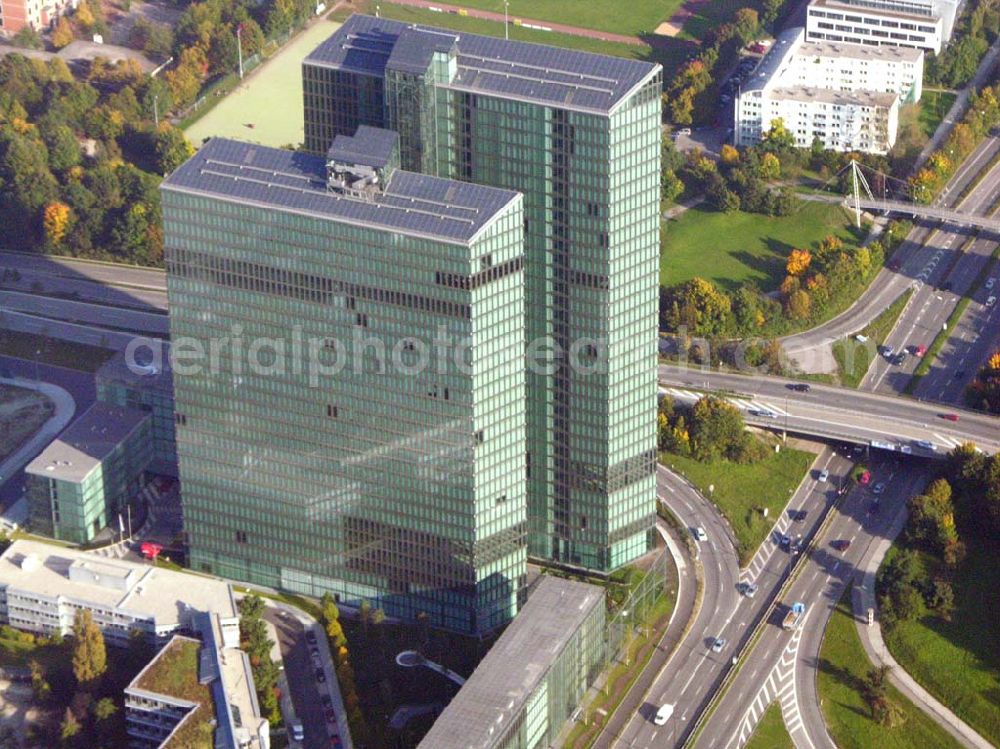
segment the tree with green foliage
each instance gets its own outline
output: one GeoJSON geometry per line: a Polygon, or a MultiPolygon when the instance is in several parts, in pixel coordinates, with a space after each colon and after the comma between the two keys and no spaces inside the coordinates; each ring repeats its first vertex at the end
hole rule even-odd
{"type": "Polygon", "coordinates": [[[745,430],[745,426],[742,415],[738,409],[728,401],[710,396],[706,396],[698,400],[691,410],[689,431],[694,457],[702,461],[708,461],[722,457],[735,445],[739,443],[745,430]]]}
{"type": "Polygon", "coordinates": [[[74,619],[72,630],[74,640],[72,654],[72,664],[73,672],[79,684],[86,686],[91,684],[105,673],[107,666],[107,656],[104,637],[99,627],[93,620],[92,612],[88,609],[77,609],[74,619]]]}
{"type": "Polygon", "coordinates": [[[155,148],[157,160],[157,168],[160,173],[165,175],[173,171],[194,154],[194,150],[181,129],[172,126],[169,122],[163,121],[157,129],[155,135],[155,148]]]}
{"type": "Polygon", "coordinates": [[[44,704],[51,698],[51,687],[45,677],[44,671],[41,665],[38,661],[31,659],[29,665],[31,676],[32,691],[35,702],[39,704],[44,704]]]}
{"type": "Polygon", "coordinates": [[[44,45],[41,37],[30,25],[26,25],[11,37],[11,42],[14,46],[29,49],[42,49],[44,45]]]}

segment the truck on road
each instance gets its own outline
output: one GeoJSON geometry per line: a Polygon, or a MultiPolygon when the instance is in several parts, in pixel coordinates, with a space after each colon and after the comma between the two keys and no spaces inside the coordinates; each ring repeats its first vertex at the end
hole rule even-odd
{"type": "Polygon", "coordinates": [[[806,605],[802,602],[795,602],[788,611],[783,621],[783,628],[786,630],[793,630],[798,627],[805,613],[806,605]]]}

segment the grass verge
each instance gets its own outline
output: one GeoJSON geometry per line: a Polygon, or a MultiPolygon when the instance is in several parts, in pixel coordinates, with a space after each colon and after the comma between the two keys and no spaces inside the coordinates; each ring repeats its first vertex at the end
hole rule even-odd
{"type": "Polygon", "coordinates": [[[922,132],[928,139],[933,136],[937,128],[948,112],[956,99],[956,94],[948,91],[930,90],[925,89],[922,93],[919,109],[918,123],[922,132]]]}
{"type": "Polygon", "coordinates": [[[777,517],[807,473],[816,456],[812,453],[783,447],[779,453],[769,453],[767,458],[752,464],[737,464],[722,460],[704,463],[690,458],[665,453],[660,455],[660,462],[684,476],[696,486],[701,493],[713,500],[725,517],[729,520],[737,540],[737,549],[741,565],[747,563],[770,531],[777,517]],[[768,516],[764,517],[762,508],[768,508],[768,516]]]}
{"type": "Polygon", "coordinates": [[[906,289],[891,305],[860,331],[860,335],[869,339],[864,343],[855,340],[854,336],[835,342],[832,347],[834,357],[838,365],[840,384],[846,387],[857,388],[868,370],[874,357],[877,356],[877,346],[881,344],[893,329],[903,309],[913,293],[913,289],[906,289]]]}
{"type": "MultiPolygon", "coordinates": [[[[996,602],[1000,596],[1000,551],[978,543],[969,545],[969,554],[956,571],[953,581],[955,596],[955,609],[950,622],[935,616],[926,616],[918,620],[898,623],[884,634],[890,651],[902,667],[929,692],[994,745],[1000,745],[1000,710],[996,707],[1000,696],[1000,630],[997,626],[996,602]]],[[[922,555],[926,565],[930,557],[922,555]]]]}
{"type": "MultiPolygon", "coordinates": [[[[550,21],[595,30],[627,35],[638,35],[652,32],[661,21],[669,17],[681,7],[683,0],[633,0],[628,7],[628,12],[623,13],[619,7],[611,3],[589,3],[576,0],[510,0],[508,12],[512,23],[517,18],[550,21]]],[[[504,14],[504,0],[454,0],[449,4],[504,14]]]]}
{"type": "Polygon", "coordinates": [[[779,704],[775,702],[768,706],[753,732],[750,739],[745,745],[745,749],[794,749],[794,744],[783,721],[779,704]]]}
{"type": "Polygon", "coordinates": [[[928,716],[920,710],[890,684],[887,697],[900,708],[904,723],[894,728],[887,728],[875,722],[862,693],[863,683],[872,665],[863,649],[850,608],[850,589],[848,588],[839,602],[827,626],[821,650],[817,683],[825,719],[831,737],[840,749],[924,749],[931,746],[937,749],[957,749],[960,745],[928,716]]]}
{"type": "Polygon", "coordinates": [[[660,280],[662,285],[675,286],[697,276],[711,281],[727,291],[732,291],[745,282],[753,282],[765,291],[777,288],[784,276],[786,260],[792,249],[814,249],[823,238],[831,234],[838,236],[847,244],[856,244],[858,240],[846,216],[838,205],[819,202],[804,202],[800,209],[790,216],[775,217],[743,212],[728,214],[715,210],[704,204],[691,208],[662,226],[660,280]],[[706,263],[706,253],[711,250],[711,263],[706,263]]]}

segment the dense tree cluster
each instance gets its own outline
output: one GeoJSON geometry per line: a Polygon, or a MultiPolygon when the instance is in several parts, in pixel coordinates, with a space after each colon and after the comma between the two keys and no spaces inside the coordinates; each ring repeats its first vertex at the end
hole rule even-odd
{"type": "Polygon", "coordinates": [[[281,718],[277,685],[280,667],[271,659],[271,651],[275,644],[268,636],[267,626],[263,619],[265,604],[262,598],[255,594],[249,594],[241,599],[238,604],[240,616],[240,647],[246,652],[250,662],[261,712],[272,726],[280,724],[281,718]]]}
{"type": "Polygon", "coordinates": [[[990,413],[1000,413],[1000,349],[992,354],[985,364],[979,370],[974,380],[970,384],[965,393],[966,401],[971,407],[986,411],[990,413]]]}
{"type": "MultiPolygon", "coordinates": [[[[366,744],[369,731],[362,710],[356,683],[355,673],[351,662],[347,639],[339,619],[340,613],[332,596],[327,592],[321,599],[321,620],[327,635],[330,649],[333,656],[338,683],[351,730],[351,734],[356,743],[366,744]]],[[[362,601],[359,613],[366,630],[370,624],[380,626],[386,616],[380,608],[372,611],[370,603],[362,601]]]]}
{"type": "Polygon", "coordinates": [[[763,459],[767,453],[765,445],[747,431],[740,410],[724,399],[707,396],[697,401],[690,409],[682,409],[676,406],[671,398],[665,397],[659,402],[658,417],[658,443],[659,449],[707,462],[723,459],[738,463],[751,463],[763,459]]]}
{"type": "Polygon", "coordinates": [[[903,549],[892,557],[880,571],[877,584],[881,621],[890,628],[900,621],[909,621],[931,614],[947,620],[951,617],[955,604],[953,581],[956,570],[966,557],[968,544],[995,547],[1000,541],[1000,456],[986,456],[969,443],[952,450],[942,477],[931,483],[925,492],[909,499],[910,512],[904,535],[903,549]]]}
{"type": "Polygon", "coordinates": [[[953,88],[961,88],[971,79],[990,44],[1000,33],[1000,0],[978,0],[978,2],[966,4],[964,12],[953,33],[954,41],[943,50],[940,57],[929,56],[925,72],[925,84],[930,85],[942,85],[953,88]]]}
{"type": "Polygon", "coordinates": [[[4,228],[4,246],[20,249],[45,249],[50,252],[155,265],[162,263],[162,235],[158,192],[159,176],[171,170],[193,153],[182,132],[165,122],[153,125],[153,101],[157,98],[161,113],[171,107],[171,94],[162,81],[145,75],[132,60],[113,65],[100,57],[93,62],[86,80],[76,80],[61,60],[39,61],[13,54],[0,59],[0,223],[4,228]]]}
{"type": "Polygon", "coordinates": [[[968,108],[960,123],[956,124],[942,146],[931,155],[924,167],[909,179],[913,200],[928,204],[952,176],[957,168],[975,148],[985,135],[1000,124],[1000,85],[985,87],[971,95],[968,108]]]}

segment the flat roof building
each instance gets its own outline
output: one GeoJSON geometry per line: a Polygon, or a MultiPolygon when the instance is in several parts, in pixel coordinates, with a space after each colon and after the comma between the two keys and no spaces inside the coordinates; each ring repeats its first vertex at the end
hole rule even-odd
{"type": "Polygon", "coordinates": [[[127,514],[127,507],[141,487],[144,472],[151,459],[150,422],[148,414],[141,411],[97,402],[74,421],[26,467],[29,524],[33,532],[76,543],[87,543],[102,529],[112,524],[117,528],[117,516],[127,514]]]}
{"type": "Polygon", "coordinates": [[[398,170],[398,135],[364,127],[319,156],[213,138],[162,183],[180,473],[192,568],[318,596],[327,591],[348,602],[366,599],[391,615],[413,619],[423,611],[434,625],[469,632],[489,631],[514,615],[526,572],[523,198],[516,192],[398,170]],[[180,340],[196,343],[207,356],[179,366],[175,353],[180,340]],[[206,352],[222,341],[228,341],[213,364],[206,352]]]}
{"type": "Polygon", "coordinates": [[[399,133],[401,168],[522,192],[524,196],[526,337],[532,352],[527,372],[529,549],[533,556],[606,573],[647,551],[655,518],[655,365],[658,318],[659,208],[662,71],[660,65],[356,15],[304,59],[305,150],[322,155],[336,136],[353,134],[359,125],[382,127],[399,133]]]}
{"type": "Polygon", "coordinates": [[[230,585],[223,581],[121,560],[110,560],[90,553],[19,538],[0,557],[0,622],[32,632],[70,634],[76,608],[88,608],[110,644],[126,645],[132,630],[138,630],[154,641],[161,641],[177,631],[194,631],[194,613],[201,611],[219,615],[226,648],[239,644],[238,613],[230,585]]]}
{"type": "Polygon", "coordinates": [[[542,576],[519,615],[501,636],[436,721],[419,745],[419,749],[529,749],[550,745],[599,673],[604,655],[605,595],[601,587],[550,576],[542,576]]]}
{"type": "Polygon", "coordinates": [[[935,3],[885,2],[873,0],[811,0],[806,11],[806,33],[809,41],[826,41],[855,44],[870,47],[891,47],[912,48],[940,54],[950,37],[954,20],[955,6],[937,9],[946,12],[944,16],[932,10],[935,3]]]}
{"type": "Polygon", "coordinates": [[[855,150],[878,153],[886,153],[895,142],[900,103],[920,100],[924,51],[892,47],[873,47],[831,42],[806,42],[803,28],[794,28],[780,35],[769,52],[742,87],[735,103],[736,123],[734,138],[736,145],[756,144],[776,119],[781,119],[795,138],[796,147],[810,147],[817,137],[825,148],[842,151],[855,150]]]}

